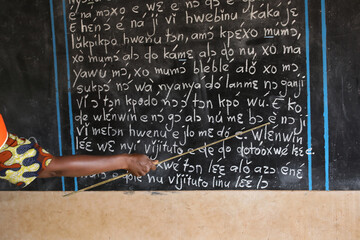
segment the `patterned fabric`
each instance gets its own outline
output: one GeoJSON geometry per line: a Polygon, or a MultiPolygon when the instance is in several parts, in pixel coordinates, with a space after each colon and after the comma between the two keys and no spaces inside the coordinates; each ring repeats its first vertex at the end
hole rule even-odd
{"type": "Polygon", "coordinates": [[[43,149],[37,144],[33,143],[26,139],[18,137],[9,133],[8,139],[5,144],[0,150],[0,178],[7,180],[12,183],[18,186],[24,187],[31,183],[45,168],[50,162],[53,158],[53,156],[43,149]]]}

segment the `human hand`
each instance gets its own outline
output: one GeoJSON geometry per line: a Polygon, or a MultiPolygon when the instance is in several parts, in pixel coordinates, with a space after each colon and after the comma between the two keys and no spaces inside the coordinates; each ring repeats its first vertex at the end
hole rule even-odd
{"type": "Polygon", "coordinates": [[[129,154],[127,158],[127,165],[125,169],[130,173],[135,176],[143,176],[147,174],[150,170],[156,170],[156,165],[154,165],[158,163],[158,160],[153,161],[149,159],[146,155],[142,154],[129,154]]]}

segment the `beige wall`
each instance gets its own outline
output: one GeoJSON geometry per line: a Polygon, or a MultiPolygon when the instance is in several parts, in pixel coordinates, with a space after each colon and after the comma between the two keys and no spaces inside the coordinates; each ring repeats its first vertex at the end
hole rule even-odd
{"type": "Polygon", "coordinates": [[[296,191],[292,192],[276,191],[189,191],[185,192],[83,192],[64,198],[61,192],[0,192],[1,213],[0,218],[0,239],[6,239],[10,240],[21,239],[29,240],[36,239],[57,240],[78,239],[121,240],[136,239],[231,239],[282,240],[299,239],[303,240],[314,239],[340,240],[355,239],[360,239],[360,192],[310,192],[296,191]]]}

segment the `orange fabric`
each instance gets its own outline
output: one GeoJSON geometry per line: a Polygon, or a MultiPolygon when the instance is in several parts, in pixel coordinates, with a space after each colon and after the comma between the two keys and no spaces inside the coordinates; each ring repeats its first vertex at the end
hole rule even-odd
{"type": "Polygon", "coordinates": [[[0,149],[3,146],[6,141],[8,137],[8,133],[3,119],[1,113],[0,115],[0,149]]]}

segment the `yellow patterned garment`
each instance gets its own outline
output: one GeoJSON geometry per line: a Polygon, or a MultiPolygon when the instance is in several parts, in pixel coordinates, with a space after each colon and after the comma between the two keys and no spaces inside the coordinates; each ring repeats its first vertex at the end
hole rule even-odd
{"type": "Polygon", "coordinates": [[[22,187],[26,186],[36,179],[37,176],[48,166],[50,162],[53,158],[53,156],[43,149],[37,144],[33,143],[26,139],[18,137],[14,135],[9,133],[8,138],[5,144],[0,150],[0,178],[7,180],[12,183],[22,187]]]}

